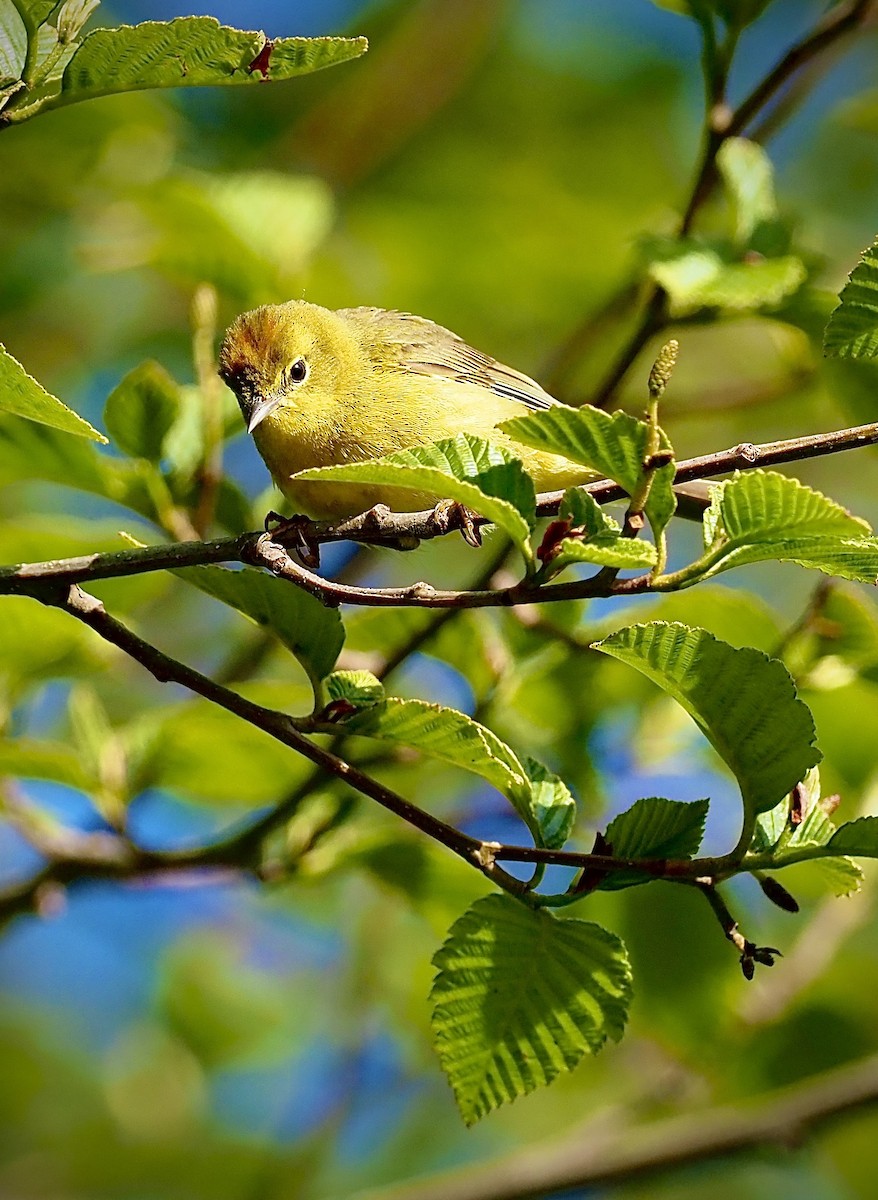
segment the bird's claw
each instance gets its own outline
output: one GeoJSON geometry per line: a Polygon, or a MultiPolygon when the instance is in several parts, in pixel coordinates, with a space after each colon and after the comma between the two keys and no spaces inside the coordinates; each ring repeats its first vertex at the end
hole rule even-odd
{"type": "Polygon", "coordinates": [[[287,519],[274,511],[270,511],[265,518],[265,530],[271,534],[272,540],[283,546],[287,550],[293,550],[305,566],[316,569],[320,564],[320,545],[311,531],[312,520],[304,514],[295,514],[287,519]]]}
{"type": "Polygon", "coordinates": [[[434,507],[431,519],[432,526],[440,533],[444,534],[455,528],[459,528],[463,538],[467,543],[475,548],[482,547],[482,536],[479,528],[475,523],[478,515],[461,503],[457,501],[446,499],[438,502],[434,507]]]}

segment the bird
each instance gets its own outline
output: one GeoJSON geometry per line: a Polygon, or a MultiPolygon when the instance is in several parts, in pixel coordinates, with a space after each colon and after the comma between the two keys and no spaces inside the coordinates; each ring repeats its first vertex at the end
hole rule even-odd
{"type": "Polygon", "coordinates": [[[353,463],[467,433],[485,438],[512,451],[523,463],[538,491],[575,486],[595,477],[595,472],[563,457],[522,446],[495,427],[503,420],[559,404],[535,380],[475,349],[446,327],[410,313],[367,306],[330,310],[302,299],[264,306],[239,315],[225,333],[219,356],[219,374],[238,400],[245,424],[277,485],[298,514],[339,521],[384,505],[398,512],[419,511],[441,501],[443,497],[389,486],[297,480],[296,473],[311,468],[353,463]]]}

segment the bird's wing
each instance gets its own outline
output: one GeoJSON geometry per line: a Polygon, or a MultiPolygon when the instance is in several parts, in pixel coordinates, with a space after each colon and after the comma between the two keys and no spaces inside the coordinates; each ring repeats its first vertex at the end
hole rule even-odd
{"type": "Polygon", "coordinates": [[[482,386],[504,398],[521,403],[533,410],[547,409],[559,403],[531,378],[474,349],[453,332],[429,320],[406,313],[366,307],[338,310],[338,315],[368,331],[367,345],[380,345],[382,362],[391,361],[401,370],[482,386]]]}

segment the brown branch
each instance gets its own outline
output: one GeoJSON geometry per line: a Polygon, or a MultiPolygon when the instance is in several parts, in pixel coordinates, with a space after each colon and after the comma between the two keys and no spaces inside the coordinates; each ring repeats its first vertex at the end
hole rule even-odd
{"type": "MultiPolygon", "coordinates": [[[[196,565],[227,562],[259,563],[307,589],[331,606],[342,603],[441,608],[500,606],[601,595],[637,593],[648,589],[646,580],[629,579],[615,582],[611,590],[587,580],[541,587],[521,586],[496,590],[439,591],[424,582],[397,589],[360,588],[327,580],[292,562],[282,547],[265,534],[249,533],[236,537],[203,542],[183,542],[34,563],[0,567],[0,593],[40,596],[61,584],[78,583],[196,565]]],[[[878,443],[878,422],[842,430],[757,445],[746,443],[718,452],[679,462],[674,481],[680,483],[722,475],[736,469],[745,470],[823,456],[878,443]]],[[[432,510],[414,513],[363,514],[340,523],[313,522],[314,541],[357,540],[381,545],[404,538],[429,538],[438,536],[432,510]]],[[[623,488],[609,480],[599,480],[584,487],[601,505],[625,497],[623,488]]],[[[540,517],[557,513],[564,492],[540,493],[536,510],[540,517]]]]}
{"type": "Polygon", "coordinates": [[[358,1193],[349,1200],[529,1200],[566,1191],[576,1192],[628,1182],[645,1177],[653,1179],[686,1166],[766,1148],[800,1147],[814,1132],[845,1115],[878,1102],[878,1054],[775,1093],[754,1103],[717,1107],[706,1112],[672,1117],[636,1127],[576,1129],[562,1140],[509,1154],[476,1167],[472,1165],[412,1183],[358,1193]]]}
{"type": "MultiPolygon", "coordinates": [[[[145,667],[160,682],[176,682],[260,729],[312,762],[317,769],[372,799],[410,825],[447,847],[501,888],[533,904],[566,903],[568,898],[531,895],[527,886],[496,865],[501,861],[555,864],[601,871],[638,870],[654,877],[683,883],[708,874],[717,879],[734,872],[737,865],[726,858],[694,860],[644,860],[478,841],[426,812],[351,764],[306,738],[298,727],[305,723],[278,711],[255,704],[159,650],[107,613],[101,602],[73,585],[43,596],[43,602],[63,609],[145,667]]],[[[260,819],[216,843],[183,851],[157,852],[141,849],[123,834],[86,835],[72,830],[34,841],[51,862],[32,878],[0,891],[0,923],[19,912],[40,909],[40,894],[48,887],[94,878],[126,879],[197,869],[226,867],[239,871],[256,871],[263,839],[290,818],[318,780],[315,773],[260,819]]]]}

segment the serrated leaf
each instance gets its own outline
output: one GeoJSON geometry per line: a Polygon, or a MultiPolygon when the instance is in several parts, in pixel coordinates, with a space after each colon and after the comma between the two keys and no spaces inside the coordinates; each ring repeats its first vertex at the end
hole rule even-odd
{"type": "Polygon", "coordinates": [[[493,895],[478,900],[452,927],[447,940],[432,960],[438,971],[431,994],[433,1041],[465,1122],[470,1125],[494,1109],[551,1082],[561,1072],[573,1069],[586,1053],[596,1053],[609,1038],[618,1041],[623,1032],[631,997],[630,967],[622,941],[595,924],[572,920],[560,920],[544,910],[532,910],[506,896],[493,895]]]}
{"type": "MultiPolygon", "coordinates": [[[[828,847],[831,843],[837,829],[821,803],[820,771],[815,767],[806,776],[797,792],[799,804],[804,817],[798,824],[792,824],[790,799],[786,796],[775,808],[758,816],[750,852],[759,855],[772,854],[778,866],[783,866],[785,856],[796,853],[806,847],[828,847]]],[[[863,874],[854,862],[840,854],[806,860],[811,871],[819,877],[824,885],[837,895],[848,895],[860,889],[863,874]]],[[[771,869],[773,864],[769,862],[767,869],[771,869]]]]}
{"type": "Polygon", "coordinates": [[[724,140],[717,155],[717,163],[734,210],[736,240],[742,244],[748,241],[759,224],[777,217],[777,206],[774,191],[772,163],[764,149],[757,143],[745,138],[735,137],[724,140]]]}
{"type": "Polygon", "coordinates": [[[173,572],[203,592],[232,607],[256,623],[269,628],[297,659],[315,684],[330,672],[343,646],[344,630],[338,611],[324,606],[314,597],[298,588],[291,588],[281,580],[254,569],[231,570],[211,565],[186,568],[173,572]]]}
{"type": "Polygon", "coordinates": [[[838,305],[831,314],[824,335],[824,352],[827,356],[846,358],[878,358],[878,240],[862,255],[841,292],[838,305]]]}
{"type": "MultiPolygon", "coordinates": [[[[706,799],[687,803],[658,798],[647,798],[639,800],[629,809],[615,817],[608,826],[605,835],[613,858],[688,859],[694,857],[701,844],[709,803],[706,799]]],[[[616,890],[648,881],[650,876],[640,871],[618,871],[607,875],[597,887],[604,890],[616,890]]]]}
{"type": "Polygon", "coordinates": [[[65,70],[60,93],[47,102],[49,108],[115,93],[152,88],[255,83],[267,79],[275,81],[287,79],[359,57],[368,48],[365,38],[322,37],[318,38],[281,38],[269,43],[262,32],[238,30],[221,24],[213,17],[195,16],[94,30],[85,37],[65,70]]]}
{"type": "Polygon", "coordinates": [[[588,537],[611,537],[622,532],[619,523],[582,488],[570,488],[564,493],[558,513],[559,518],[570,520],[571,529],[588,537]]]}
{"type": "Polygon", "coordinates": [[[550,560],[551,574],[556,574],[573,563],[586,563],[626,570],[653,567],[658,559],[655,545],[636,539],[617,537],[584,541],[565,537],[559,544],[557,552],[550,560]]]}
{"type": "Polygon", "coordinates": [[[794,683],[783,664],[751,648],[736,649],[702,630],[675,623],[655,622],[626,628],[595,644],[592,648],[620,659],[648,676],[687,710],[737,778],[747,813],[756,814],[774,807],[822,757],[814,745],[815,729],[810,712],[796,694],[794,683]]]}
{"type": "Polygon", "coordinates": [[[45,425],[99,442],[106,442],[106,438],[88,423],[46,390],[24,370],[21,364],[0,345],[0,410],[45,425]]]}
{"type": "Polygon", "coordinates": [[[334,672],[326,677],[324,687],[329,701],[344,701],[358,709],[370,707],[384,700],[385,692],[383,684],[368,670],[342,670],[334,672]]]}
{"type": "Polygon", "coordinates": [[[831,848],[842,854],[864,857],[878,857],[878,816],[865,816],[837,827],[828,844],[831,848]]]}
{"type": "MultiPolygon", "coordinates": [[[[649,425],[623,412],[608,414],[591,406],[575,409],[559,404],[549,409],[502,422],[498,427],[513,439],[533,448],[560,455],[594,469],[618,483],[631,496],[639,484],[649,438],[649,425]]],[[[674,467],[672,462],[656,471],[645,511],[656,537],[660,536],[675,511],[676,501],[673,490],[674,467]]],[[[664,449],[670,448],[667,439],[662,433],[660,442],[664,449]]]]}
{"type": "Polygon", "coordinates": [[[691,248],[682,247],[672,255],[652,261],[647,272],[668,294],[672,316],[686,316],[708,307],[740,312],[775,307],[800,287],[807,275],[804,263],[795,256],[756,259],[743,262],[728,262],[717,253],[705,247],[691,248]]]}
{"type": "Polygon", "coordinates": [[[540,844],[551,847],[562,846],[566,840],[575,816],[575,803],[566,786],[547,769],[532,761],[523,763],[514,752],[489,729],[457,710],[423,701],[388,697],[385,702],[350,718],[343,724],[346,731],[415,748],[429,756],[473,772],[489,782],[508,798],[540,844]]]}
{"type": "Polygon", "coordinates": [[[796,480],[776,472],[757,469],[752,471],[738,472],[729,480],[711,488],[711,505],[713,540],[722,535],[733,541],[758,538],[774,540],[779,534],[792,530],[800,537],[828,534],[844,537],[859,537],[872,531],[866,521],[851,514],[840,505],[796,480]]]}
{"type": "Polygon", "coordinates": [[[878,544],[867,522],[856,517],[830,499],[791,478],[769,471],[737,472],[733,478],[711,489],[712,502],[704,517],[704,535],[707,551],[696,577],[700,581],[736,566],[768,560],[790,561],[845,578],[874,583],[878,580],[878,544]]]}
{"type": "Polygon", "coordinates": [[[181,388],[159,363],[148,360],[129,372],[109,395],[104,410],[104,422],[113,441],[128,455],[146,458],[156,463],[162,458],[164,441],[177,418],[181,403],[181,388]]]}
{"type": "Polygon", "coordinates": [[[292,476],[293,480],[334,483],[343,482],[394,487],[415,494],[415,502],[425,507],[438,500],[451,499],[473,510],[507,532],[528,562],[533,558],[528,536],[535,523],[535,493],[533,483],[519,460],[504,448],[468,434],[461,434],[454,438],[395,452],[382,457],[344,465],[305,470],[292,476]]]}

